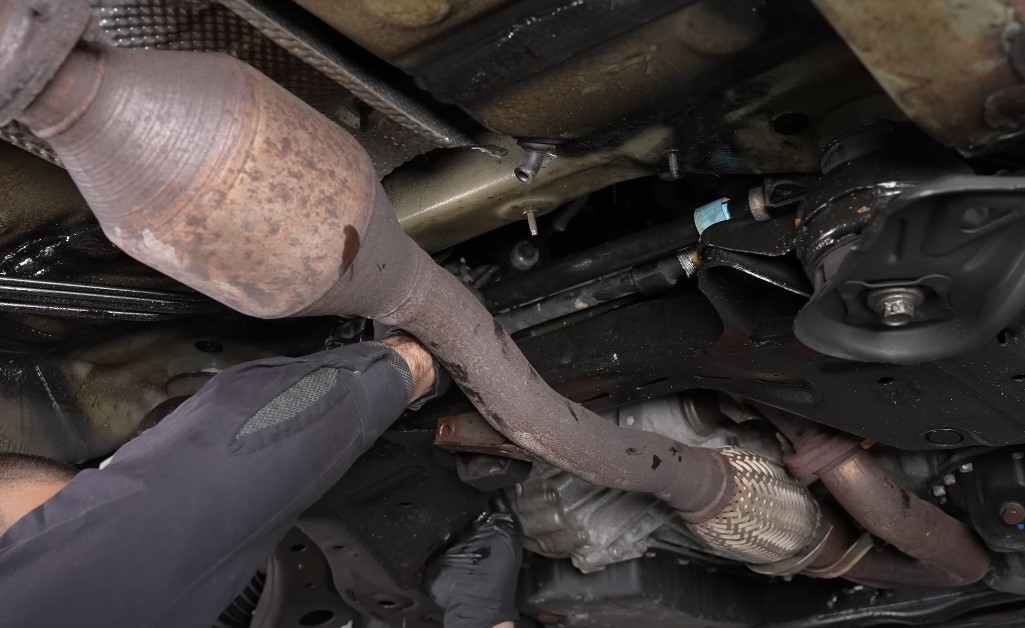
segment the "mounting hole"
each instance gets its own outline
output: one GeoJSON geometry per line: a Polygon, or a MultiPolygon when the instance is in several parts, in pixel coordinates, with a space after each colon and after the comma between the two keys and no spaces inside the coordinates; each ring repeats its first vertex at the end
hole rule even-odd
{"type": "Polygon", "coordinates": [[[386,609],[391,609],[396,607],[398,603],[393,600],[386,598],[382,598],[384,599],[379,599],[376,603],[379,608],[386,609]]]}
{"type": "Polygon", "coordinates": [[[790,136],[799,135],[808,129],[810,125],[810,118],[805,114],[794,112],[789,112],[780,115],[774,118],[771,123],[771,127],[777,134],[790,136]]]}
{"type": "Polygon", "coordinates": [[[514,173],[516,177],[520,182],[524,183],[528,183],[532,182],[534,178],[534,174],[526,169],[518,167],[514,169],[514,173]]]}
{"type": "Polygon", "coordinates": [[[306,589],[314,589],[316,588],[316,584],[311,582],[309,582],[304,585],[306,589]]]}
{"type": "Polygon", "coordinates": [[[956,445],[964,441],[965,437],[961,432],[955,429],[945,428],[931,430],[924,434],[925,439],[932,444],[944,446],[951,446],[956,445]]]}
{"type": "Polygon", "coordinates": [[[398,505],[403,508],[409,508],[413,507],[414,503],[408,502],[403,501],[405,502],[400,502],[398,505]]]}
{"type": "Polygon", "coordinates": [[[329,622],[336,616],[332,611],[324,609],[319,610],[311,611],[301,616],[298,623],[302,626],[321,626],[329,622]]]}
{"type": "Polygon", "coordinates": [[[1025,374],[1016,374],[1011,377],[1012,380],[1019,383],[1025,383],[1025,374]]]}
{"type": "Polygon", "coordinates": [[[294,553],[298,553],[302,552],[306,550],[306,546],[307,545],[299,543],[301,544],[295,544],[290,547],[290,551],[294,553]]]}
{"type": "Polygon", "coordinates": [[[333,551],[334,550],[344,550],[346,549],[346,545],[342,544],[337,544],[332,546],[333,551]]]}
{"type": "Polygon", "coordinates": [[[877,383],[884,386],[888,386],[894,383],[895,379],[892,377],[886,376],[878,379],[877,383]]]}
{"type": "Polygon", "coordinates": [[[206,353],[219,353],[223,351],[223,347],[219,342],[209,339],[202,339],[195,341],[194,346],[197,350],[206,353]]]}

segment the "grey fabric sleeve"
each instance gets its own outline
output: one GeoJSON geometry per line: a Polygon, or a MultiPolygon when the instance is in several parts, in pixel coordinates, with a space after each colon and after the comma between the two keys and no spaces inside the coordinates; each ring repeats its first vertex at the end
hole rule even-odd
{"type": "Polygon", "coordinates": [[[316,501],[402,412],[408,398],[405,380],[389,361],[394,351],[368,342],[297,359],[275,358],[238,366],[223,372],[163,421],[120,449],[104,470],[85,470],[57,495],[18,522],[0,538],[0,626],[70,626],[123,628],[212,625],[213,620],[243,587],[302,512],[316,501]]]}
{"type": "Polygon", "coordinates": [[[384,343],[377,341],[371,341],[363,344],[370,345],[375,345],[388,349],[388,353],[385,358],[389,365],[393,367],[400,376],[405,385],[407,394],[407,399],[411,398],[414,388],[414,379],[412,373],[406,360],[384,343]]]}

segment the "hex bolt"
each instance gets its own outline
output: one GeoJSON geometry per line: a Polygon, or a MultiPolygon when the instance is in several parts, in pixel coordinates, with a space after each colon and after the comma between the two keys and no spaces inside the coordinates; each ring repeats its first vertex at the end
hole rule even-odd
{"type": "Polygon", "coordinates": [[[1025,506],[1018,502],[1012,501],[1008,501],[1001,504],[999,510],[999,515],[1002,521],[1007,525],[1016,526],[1025,522],[1025,506]]]}
{"type": "Polygon", "coordinates": [[[896,288],[883,288],[872,290],[867,296],[867,302],[869,306],[877,315],[881,323],[886,326],[895,327],[906,325],[914,319],[917,308],[924,302],[924,294],[920,288],[908,287],[898,287],[896,288]]]}

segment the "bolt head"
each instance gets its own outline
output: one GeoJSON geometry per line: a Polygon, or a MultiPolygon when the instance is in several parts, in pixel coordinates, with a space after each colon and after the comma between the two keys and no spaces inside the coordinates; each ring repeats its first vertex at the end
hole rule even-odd
{"type": "Polygon", "coordinates": [[[915,312],[915,308],[914,304],[905,299],[897,297],[892,297],[882,300],[877,307],[881,322],[888,326],[901,326],[906,324],[913,319],[915,312]]]}
{"type": "Polygon", "coordinates": [[[1016,526],[1025,522],[1025,506],[1018,502],[1012,501],[1008,501],[1001,504],[999,510],[999,515],[1002,521],[1007,525],[1016,526]]]}
{"type": "Polygon", "coordinates": [[[973,464],[971,463],[967,463],[960,466],[960,470],[962,473],[966,473],[974,471],[973,470],[973,464]]]}
{"type": "Polygon", "coordinates": [[[880,322],[884,325],[892,327],[898,327],[908,324],[914,319],[917,308],[924,300],[924,294],[920,288],[882,288],[871,291],[868,295],[868,304],[876,313],[880,322]]]}

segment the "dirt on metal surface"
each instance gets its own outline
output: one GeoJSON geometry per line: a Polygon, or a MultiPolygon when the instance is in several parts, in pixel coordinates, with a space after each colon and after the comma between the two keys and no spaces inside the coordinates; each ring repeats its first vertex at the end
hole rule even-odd
{"type": "Polygon", "coordinates": [[[415,64],[417,47],[427,44],[492,11],[510,3],[511,0],[297,0],[298,4],[315,15],[347,37],[384,59],[406,69],[415,64]]]}
{"type": "Polygon", "coordinates": [[[1023,109],[1025,94],[1016,61],[1022,54],[1021,3],[1001,0],[937,0],[926,2],[894,2],[890,0],[866,0],[855,3],[844,0],[813,0],[813,4],[819,9],[907,116],[940,141],[968,155],[981,153],[1025,131],[1024,118],[1014,115],[1023,109]]]}

